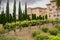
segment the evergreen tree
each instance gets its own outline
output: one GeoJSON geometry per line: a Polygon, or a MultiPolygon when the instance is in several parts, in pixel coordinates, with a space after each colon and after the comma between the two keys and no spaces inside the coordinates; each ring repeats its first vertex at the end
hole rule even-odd
{"type": "Polygon", "coordinates": [[[32,14],[32,20],[36,20],[36,14],[32,14]]]}
{"type": "Polygon", "coordinates": [[[4,11],[5,10],[3,10],[0,15],[0,23],[4,25],[6,22],[4,11]]]}
{"type": "Polygon", "coordinates": [[[9,0],[7,0],[6,12],[6,21],[9,22],[9,0]]]}
{"type": "Polygon", "coordinates": [[[44,21],[44,16],[42,18],[44,21]]]}
{"type": "Polygon", "coordinates": [[[37,17],[37,21],[38,19],[42,20],[42,19],[41,15],[37,17]]]}
{"type": "Polygon", "coordinates": [[[14,21],[13,20],[13,18],[11,14],[9,14],[10,19],[9,17],[10,22],[14,21]]]}
{"type": "Polygon", "coordinates": [[[40,20],[42,20],[41,14],[39,17],[40,20]]]}
{"type": "Polygon", "coordinates": [[[27,3],[25,3],[25,21],[27,18],[27,3]]]}
{"type": "Polygon", "coordinates": [[[14,0],[14,4],[13,13],[13,21],[16,21],[16,0],[14,0]]]}
{"type": "Polygon", "coordinates": [[[47,13],[45,16],[45,19],[47,19],[47,13]]]}
{"type": "Polygon", "coordinates": [[[18,19],[21,20],[22,20],[22,15],[21,4],[19,0],[19,4],[18,13],[18,19]]]}
{"type": "Polygon", "coordinates": [[[1,4],[1,0],[0,0],[0,4],[1,4]]]}
{"type": "Polygon", "coordinates": [[[1,0],[0,1],[0,10],[1,8],[1,0]]]}

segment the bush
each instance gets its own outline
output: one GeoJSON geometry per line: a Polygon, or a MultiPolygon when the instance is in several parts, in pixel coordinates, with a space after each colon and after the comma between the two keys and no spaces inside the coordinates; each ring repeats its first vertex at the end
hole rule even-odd
{"type": "Polygon", "coordinates": [[[40,35],[42,34],[38,35],[35,37],[35,40],[48,40],[50,38],[48,36],[44,35],[40,35]]]}
{"type": "Polygon", "coordinates": [[[50,35],[49,40],[60,40],[60,35],[56,35],[58,36],[51,36],[50,35]]]}
{"type": "Polygon", "coordinates": [[[48,28],[46,27],[42,27],[42,31],[44,32],[48,32],[48,28]]]}
{"type": "Polygon", "coordinates": [[[33,31],[32,32],[32,36],[34,37],[40,34],[41,33],[35,30],[33,31]]]}
{"type": "Polygon", "coordinates": [[[56,25],[55,28],[57,28],[60,32],[60,25],[56,25]]]}
{"type": "Polygon", "coordinates": [[[8,32],[8,30],[3,30],[5,29],[1,30],[0,29],[0,34],[3,34],[8,32]]]}
{"type": "Polygon", "coordinates": [[[58,30],[56,29],[53,29],[49,30],[49,33],[52,35],[57,35],[58,34],[58,30]]]}

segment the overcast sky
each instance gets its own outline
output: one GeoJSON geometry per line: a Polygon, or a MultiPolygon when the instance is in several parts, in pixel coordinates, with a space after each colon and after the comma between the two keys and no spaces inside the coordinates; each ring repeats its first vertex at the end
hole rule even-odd
{"type": "MultiPolygon", "coordinates": [[[[27,3],[29,8],[30,7],[44,7],[42,8],[46,7],[46,4],[49,3],[50,0],[20,0],[22,5],[21,7],[23,11],[24,9],[24,5],[26,1],[27,3]]],[[[13,4],[14,0],[9,0],[10,4],[9,2],[10,6],[9,4],[10,9],[10,13],[14,12],[13,11],[13,4]]],[[[2,9],[3,7],[5,11],[6,9],[6,0],[2,0],[2,5],[1,3],[2,7],[2,9]]],[[[17,8],[16,13],[18,13],[18,4],[19,0],[16,0],[16,6],[17,8]]]]}

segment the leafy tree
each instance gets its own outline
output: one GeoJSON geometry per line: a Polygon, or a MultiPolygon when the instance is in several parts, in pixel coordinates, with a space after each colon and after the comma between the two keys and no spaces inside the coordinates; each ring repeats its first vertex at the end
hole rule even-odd
{"type": "Polygon", "coordinates": [[[60,0],[55,0],[56,2],[57,8],[59,8],[60,6],[60,0]]]}
{"type": "Polygon", "coordinates": [[[21,20],[22,20],[22,15],[21,4],[19,0],[19,4],[18,13],[18,19],[21,20]]]}
{"type": "Polygon", "coordinates": [[[9,0],[7,0],[6,12],[6,21],[9,22],[9,0]]]}
{"type": "Polygon", "coordinates": [[[16,0],[14,0],[14,4],[13,13],[13,21],[16,21],[16,0]]]}
{"type": "Polygon", "coordinates": [[[35,20],[36,18],[36,14],[32,14],[32,20],[35,20]]]}
{"type": "Polygon", "coordinates": [[[60,0],[54,0],[56,1],[57,11],[58,12],[60,12],[60,0]]]}

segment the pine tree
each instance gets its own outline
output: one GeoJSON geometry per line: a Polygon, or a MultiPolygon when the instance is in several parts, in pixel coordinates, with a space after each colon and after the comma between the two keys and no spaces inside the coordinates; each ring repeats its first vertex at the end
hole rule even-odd
{"type": "Polygon", "coordinates": [[[6,21],[9,22],[9,0],[7,0],[6,12],[6,21]]]}
{"type": "Polygon", "coordinates": [[[16,0],[14,0],[14,4],[13,13],[13,21],[16,21],[16,0]]]}
{"type": "Polygon", "coordinates": [[[21,20],[22,20],[22,15],[21,4],[19,0],[19,4],[18,13],[18,19],[21,20]]]}

